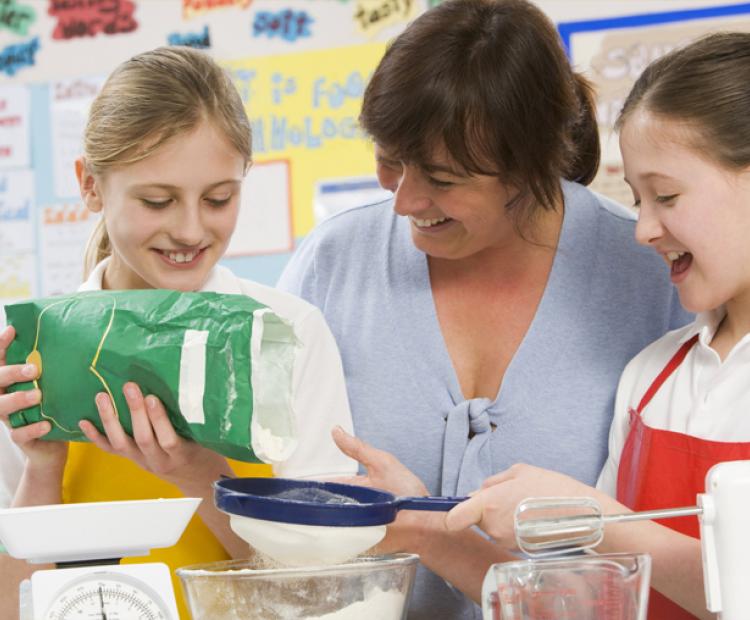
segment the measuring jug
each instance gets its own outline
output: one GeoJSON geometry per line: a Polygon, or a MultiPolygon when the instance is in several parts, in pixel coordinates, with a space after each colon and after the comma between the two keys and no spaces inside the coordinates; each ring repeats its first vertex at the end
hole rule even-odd
{"type": "Polygon", "coordinates": [[[602,539],[605,523],[694,515],[699,519],[706,605],[710,612],[719,612],[722,620],[747,620],[750,607],[750,564],[747,559],[750,555],[750,460],[721,462],[711,467],[706,476],[705,493],[697,493],[696,506],[663,509],[614,515],[603,515],[598,503],[590,498],[540,498],[526,500],[520,504],[516,512],[516,538],[520,548],[533,555],[557,553],[593,546],[602,539]]]}
{"type": "Polygon", "coordinates": [[[651,567],[651,558],[646,554],[605,554],[559,559],[526,560],[492,565],[485,577],[482,589],[482,607],[484,620],[646,620],[651,567]]]}

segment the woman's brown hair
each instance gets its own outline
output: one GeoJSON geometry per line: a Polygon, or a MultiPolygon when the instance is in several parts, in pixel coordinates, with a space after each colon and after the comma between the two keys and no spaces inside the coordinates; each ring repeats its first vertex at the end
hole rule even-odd
{"type": "Polygon", "coordinates": [[[421,15],[390,45],[374,73],[365,92],[360,121],[366,132],[393,156],[407,163],[428,167],[436,147],[444,146],[454,161],[468,173],[496,176],[532,195],[535,200],[513,201],[518,222],[532,217],[538,208],[553,209],[560,195],[560,177],[587,184],[594,178],[599,163],[600,147],[592,90],[586,80],[572,70],[554,25],[541,10],[525,0],[449,0],[421,15]]]}
{"type": "MultiPolygon", "coordinates": [[[[117,67],[109,77],[91,106],[84,135],[84,157],[87,168],[93,175],[104,175],[109,168],[128,165],[147,158],[170,139],[195,128],[204,120],[211,122],[220,130],[250,165],[252,153],[251,128],[241,99],[228,74],[206,54],[188,47],[162,47],[135,56],[117,67]]],[[[112,252],[103,217],[90,237],[85,253],[84,274],[86,278],[96,264],[112,252]]]]}
{"type": "Polygon", "coordinates": [[[704,153],[729,169],[739,169],[750,166],[750,32],[725,32],[708,35],[682,48],[675,50],[651,63],[636,80],[617,119],[616,128],[620,129],[634,111],[642,108],[655,115],[680,122],[693,130],[692,135],[697,141],[692,147],[704,153]]]}

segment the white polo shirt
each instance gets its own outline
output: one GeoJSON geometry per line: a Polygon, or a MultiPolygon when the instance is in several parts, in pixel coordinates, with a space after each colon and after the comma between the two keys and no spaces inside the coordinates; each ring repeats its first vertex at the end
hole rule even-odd
{"type": "MultiPolygon", "coordinates": [[[[300,343],[293,367],[293,396],[292,405],[295,415],[299,444],[289,459],[273,466],[274,474],[283,477],[323,479],[357,474],[357,463],[339,451],[329,434],[334,426],[339,425],[351,433],[353,427],[341,360],[336,343],[319,309],[294,295],[254,282],[236,277],[228,268],[216,265],[202,291],[246,295],[267,306],[280,316],[290,322],[300,343]]],[[[0,507],[8,506],[18,485],[25,456],[11,440],[5,424],[0,427],[0,507]]],[[[97,265],[79,291],[101,290],[103,275],[108,258],[97,265]]]]}
{"type": "Polygon", "coordinates": [[[745,335],[733,348],[723,362],[710,344],[726,312],[723,308],[698,315],[691,325],[670,332],[647,347],[629,362],[622,374],[617,391],[614,416],[609,437],[609,455],[597,484],[599,489],[613,496],[616,492],[617,475],[621,453],[629,431],[629,408],[636,409],[641,399],[654,380],[683,343],[698,333],[700,337],[682,362],[656,393],[641,414],[645,424],[656,429],[673,431],[707,440],[733,442],[750,442],[750,334],[745,335]]]}

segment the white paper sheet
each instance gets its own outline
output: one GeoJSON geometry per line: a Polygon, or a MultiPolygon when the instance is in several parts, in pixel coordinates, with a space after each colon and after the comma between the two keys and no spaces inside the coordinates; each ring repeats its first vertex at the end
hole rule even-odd
{"type": "Polygon", "coordinates": [[[316,183],[313,208],[316,224],[328,217],[344,209],[362,205],[373,204],[387,199],[393,196],[391,192],[382,188],[377,181],[377,177],[373,176],[358,176],[342,178],[322,179],[316,183]]]}
{"type": "Polygon", "coordinates": [[[79,192],[73,163],[82,153],[82,141],[89,108],[93,100],[104,82],[105,77],[93,77],[53,82],[50,86],[50,109],[51,139],[55,196],[61,200],[71,199],[77,196],[79,192]]]}
{"type": "Polygon", "coordinates": [[[34,204],[33,172],[29,169],[21,169],[12,171],[0,171],[0,256],[12,255],[25,252],[31,252],[35,251],[34,204]]]}
{"type": "Polygon", "coordinates": [[[280,161],[256,162],[249,172],[243,184],[241,206],[237,226],[226,255],[228,257],[290,251],[293,247],[289,166],[288,161],[280,161]]]}
{"type": "MultiPolygon", "coordinates": [[[[36,278],[37,260],[33,252],[24,252],[11,255],[0,255],[0,306],[37,296],[36,278]]],[[[4,325],[4,312],[0,311],[0,325],[4,325]]]]}
{"type": "Polygon", "coordinates": [[[39,235],[39,248],[41,276],[41,295],[46,296],[70,293],[76,291],[82,281],[83,273],[83,262],[86,244],[99,216],[92,213],[81,204],[58,204],[44,207],[40,210],[39,235]]]}

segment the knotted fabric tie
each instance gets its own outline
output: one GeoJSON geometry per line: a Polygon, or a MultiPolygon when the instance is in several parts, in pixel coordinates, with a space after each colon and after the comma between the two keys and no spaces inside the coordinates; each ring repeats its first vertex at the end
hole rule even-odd
{"type": "Polygon", "coordinates": [[[480,487],[483,480],[491,474],[491,454],[489,441],[491,429],[489,408],[493,402],[486,398],[477,398],[461,402],[455,406],[445,415],[446,423],[443,450],[443,462],[441,494],[445,496],[462,496],[480,487]]]}

